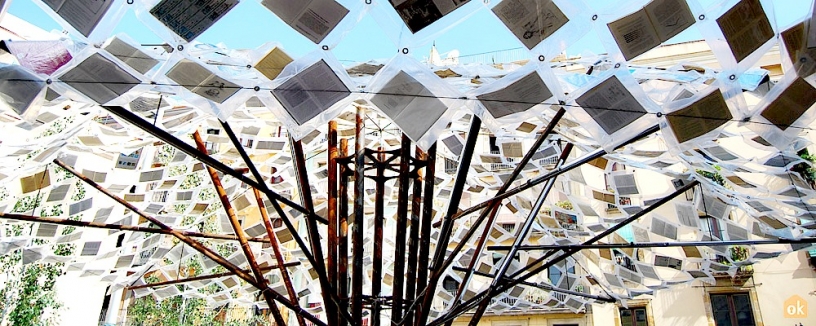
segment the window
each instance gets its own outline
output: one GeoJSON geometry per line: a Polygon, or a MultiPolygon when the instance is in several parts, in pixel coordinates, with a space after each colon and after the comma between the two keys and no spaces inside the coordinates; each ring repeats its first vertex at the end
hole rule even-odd
{"type": "Polygon", "coordinates": [[[707,235],[715,239],[722,240],[726,240],[723,235],[723,231],[720,224],[719,220],[713,217],[709,216],[700,217],[700,224],[703,235],[707,235]]]}
{"type": "Polygon", "coordinates": [[[443,282],[443,286],[446,291],[455,295],[458,290],[459,284],[456,280],[450,277],[446,277],[443,282]]]}
{"type": "Polygon", "coordinates": [[[633,307],[629,308],[620,308],[619,311],[621,323],[621,326],[648,326],[646,308],[644,307],[633,307]]]}
{"type": "MultiPolygon", "coordinates": [[[[550,280],[552,285],[559,288],[566,289],[570,288],[571,284],[564,284],[564,286],[559,286],[559,282],[562,280],[563,274],[562,270],[564,267],[564,263],[560,263],[555,266],[550,266],[548,269],[548,277],[550,280]]],[[[571,274],[575,274],[575,267],[573,263],[569,263],[569,267],[567,270],[568,275],[571,274]]],[[[569,283],[569,278],[566,282],[569,283]]]]}
{"type": "Polygon", "coordinates": [[[750,298],[748,293],[732,293],[728,294],[711,294],[712,313],[716,326],[754,326],[755,324],[750,298]]]}

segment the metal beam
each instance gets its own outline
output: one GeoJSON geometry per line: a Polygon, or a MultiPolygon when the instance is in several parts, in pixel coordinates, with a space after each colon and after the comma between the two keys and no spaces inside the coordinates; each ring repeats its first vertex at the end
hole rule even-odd
{"type": "MultiPolygon", "coordinates": [[[[586,293],[569,290],[561,289],[548,284],[528,282],[529,281],[524,281],[519,283],[522,285],[529,286],[549,291],[571,295],[577,296],[590,299],[597,300],[602,302],[611,303],[617,302],[616,298],[604,297],[590,294],[586,293]]],[[[490,278],[494,278],[494,274],[485,273],[477,270],[472,273],[475,275],[490,278]]],[[[467,268],[459,267],[454,267],[451,269],[461,272],[467,271],[467,268]]],[[[502,278],[505,282],[511,279],[507,278],[502,278]]]]}
{"type": "MultiPolygon", "coordinates": [[[[49,217],[41,217],[9,213],[0,213],[0,218],[22,221],[51,224],[104,229],[147,233],[154,234],[173,235],[172,231],[168,229],[164,229],[130,225],[124,225],[73,220],[49,217]]],[[[235,236],[176,230],[175,231],[187,237],[202,238],[216,240],[236,241],[239,239],[235,236]]],[[[269,243],[268,239],[255,237],[246,239],[252,242],[269,243]]]]}
{"type": "MultiPolygon", "coordinates": [[[[529,180],[523,184],[514,188],[507,190],[504,194],[498,195],[481,203],[464,210],[457,214],[454,218],[457,219],[475,212],[487,207],[493,203],[510,197],[535,186],[545,182],[551,178],[555,177],[593,160],[608,154],[604,149],[600,148],[571,163],[567,164],[560,168],[556,169],[538,177],[529,180]]],[[[616,147],[618,149],[635,142],[652,134],[660,130],[659,125],[654,125],[632,138],[616,147]]]]}
{"type": "MultiPolygon", "coordinates": [[[[442,267],[446,268],[453,263],[458,254],[470,240],[473,235],[478,229],[482,222],[487,218],[487,222],[479,239],[471,259],[468,269],[463,277],[458,290],[457,295],[451,308],[458,305],[470,282],[473,270],[487,243],[488,236],[495,222],[501,201],[495,201],[488,207],[483,210],[480,215],[463,237],[445,261],[442,267]]],[[[547,126],[518,164],[516,166],[506,182],[500,188],[496,194],[503,194],[517,178],[538,150],[552,133],[562,117],[565,113],[565,109],[562,106],[556,113],[547,126]]],[[[451,320],[446,326],[450,326],[451,320]]]]}
{"type": "MultiPolygon", "coordinates": [[[[531,229],[536,217],[544,204],[546,199],[555,183],[558,178],[553,178],[547,181],[545,185],[521,227],[517,228],[514,241],[510,251],[504,258],[496,273],[494,278],[491,283],[490,287],[495,287],[503,280],[506,273],[517,252],[516,248],[526,240],[528,234],[531,229]]],[[[480,305],[470,320],[470,325],[477,325],[479,320],[486,310],[490,302],[485,299],[480,305]]],[[[573,147],[573,144],[567,144],[563,150],[557,162],[557,167],[561,167],[567,159],[573,147]]],[[[479,260],[477,255],[472,261],[479,260]]],[[[492,225],[486,225],[487,228],[492,225]]]]}
{"type": "MultiPolygon", "coordinates": [[[[235,211],[223,186],[216,170],[208,166],[207,169],[214,187],[232,227],[235,234],[239,240],[240,247],[260,288],[271,313],[274,319],[277,324],[286,324],[278,308],[270,291],[264,291],[269,288],[268,282],[265,278],[246,239],[246,235],[236,215],[235,211]]],[[[199,132],[197,130],[192,134],[198,149],[203,155],[210,155],[207,151],[206,146],[201,137],[199,132]]]]}
{"type": "Polygon", "coordinates": [[[442,265],[453,228],[453,217],[459,210],[459,205],[463,192],[475,147],[481,128],[481,119],[475,115],[473,115],[465,145],[459,158],[459,163],[446,214],[443,216],[443,223],[438,237],[434,256],[431,267],[431,273],[428,284],[422,296],[423,300],[417,315],[416,325],[421,326],[426,323],[434,297],[430,292],[434,292],[439,281],[445,270],[442,265]]]}
{"type": "MultiPolygon", "coordinates": [[[[328,122],[328,161],[327,168],[328,172],[327,201],[327,217],[328,221],[327,240],[327,274],[330,290],[334,295],[339,297],[338,288],[338,271],[337,267],[338,245],[338,211],[337,201],[338,195],[338,168],[337,164],[338,152],[338,143],[337,122],[333,120],[328,122]]],[[[340,318],[336,314],[327,318],[336,318],[335,325],[340,325],[340,318]]]]}
{"type": "MultiPolygon", "coordinates": [[[[413,188],[410,224],[410,234],[408,240],[407,277],[405,284],[405,298],[407,298],[412,306],[416,303],[417,273],[420,224],[422,185],[419,174],[419,164],[417,164],[413,178],[413,188]]],[[[399,325],[413,325],[414,309],[408,309],[398,324],[399,325]]],[[[418,163],[424,154],[418,147],[415,150],[415,157],[418,163]]]]}
{"type": "Polygon", "coordinates": [[[408,191],[410,175],[410,153],[411,141],[404,133],[402,136],[400,154],[400,167],[398,181],[399,186],[398,191],[397,214],[394,260],[394,277],[392,295],[392,324],[397,324],[402,320],[403,310],[403,300],[405,273],[406,230],[408,225],[408,191]]]}
{"type": "MultiPolygon", "coordinates": [[[[806,244],[816,243],[816,238],[790,239],[785,239],[781,238],[770,240],[739,240],[717,241],[702,241],[680,242],[651,242],[631,243],[609,244],[571,245],[525,245],[517,247],[519,251],[561,250],[570,249],[584,250],[591,249],[612,249],[635,248],[660,248],[677,247],[700,246],[706,246],[710,247],[738,245],[745,246],[759,245],[806,244]]],[[[488,250],[497,251],[506,251],[510,249],[510,246],[488,246],[488,250]]]]}
{"type": "MultiPolygon", "coordinates": [[[[437,326],[442,324],[457,317],[480,304],[483,300],[488,300],[532,277],[578,252],[581,249],[566,249],[563,254],[543,264],[539,265],[537,263],[529,264],[521,270],[528,271],[526,274],[503,283],[497,287],[487,289],[481,292],[457,308],[452,310],[427,325],[431,326],[437,326]]],[[[609,235],[615,232],[666,203],[690,189],[699,184],[698,180],[692,182],[678,189],[671,194],[661,199],[621,222],[599,234],[584,243],[585,244],[592,244],[609,235]]]]}
{"type": "MultiPolygon", "coordinates": [[[[234,276],[235,274],[231,272],[224,272],[215,274],[203,275],[174,280],[145,284],[130,286],[124,288],[125,291],[135,290],[140,289],[187,283],[197,281],[206,280],[230,276],[234,276]]],[[[272,270],[277,269],[281,266],[285,267],[292,267],[300,265],[300,262],[290,262],[283,265],[274,265],[260,268],[264,273],[272,270]]],[[[252,271],[246,270],[244,272],[249,273],[252,271]]]]}
{"type": "Polygon", "coordinates": [[[326,224],[327,220],[313,212],[306,209],[302,206],[272,190],[263,183],[248,177],[217,160],[207,155],[203,155],[194,147],[177,138],[166,131],[156,127],[139,116],[120,106],[102,106],[105,110],[114,115],[170,145],[205,164],[218,170],[262,191],[271,199],[275,199],[299,211],[309,218],[316,219],[322,223],[326,224]]]}
{"type": "MultiPolygon", "coordinates": [[[[347,311],[349,302],[349,292],[348,285],[349,281],[348,274],[348,218],[349,214],[348,209],[348,203],[349,199],[348,195],[349,173],[345,164],[338,166],[340,177],[338,190],[339,192],[338,218],[338,247],[337,249],[339,258],[338,265],[338,295],[340,303],[338,309],[341,311],[347,311]]],[[[346,158],[348,154],[348,140],[344,138],[340,140],[339,156],[346,158]]],[[[341,320],[340,326],[347,326],[348,324],[346,320],[341,320]]]]}
{"type": "Polygon", "coordinates": [[[356,111],[355,138],[355,148],[354,163],[355,167],[354,176],[354,217],[352,227],[352,284],[351,288],[352,292],[351,297],[352,325],[362,325],[363,295],[363,276],[364,270],[363,265],[364,247],[363,249],[364,233],[364,212],[363,208],[364,204],[365,188],[364,174],[365,152],[365,136],[364,125],[365,114],[363,106],[355,105],[356,111]]]}
{"type": "Polygon", "coordinates": [[[293,310],[297,313],[304,314],[304,318],[318,325],[324,326],[326,324],[298,306],[290,302],[279,294],[275,292],[269,287],[263,288],[252,276],[225,259],[212,250],[178,231],[173,229],[162,222],[147,214],[145,212],[112,193],[100,185],[75,170],[58,159],[54,159],[54,163],[65,169],[87,184],[95,188],[110,198],[116,201],[129,209],[138,215],[148,220],[162,229],[169,230],[173,236],[201,253],[262,291],[269,291],[276,301],[293,310]]]}

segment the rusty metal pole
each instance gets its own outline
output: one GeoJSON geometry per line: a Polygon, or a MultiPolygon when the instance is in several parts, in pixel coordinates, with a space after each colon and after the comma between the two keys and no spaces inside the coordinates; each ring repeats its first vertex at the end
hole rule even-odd
{"type": "MultiPolygon", "coordinates": [[[[207,170],[209,174],[213,185],[225,211],[235,234],[238,237],[241,249],[245,257],[256,280],[261,287],[268,288],[268,282],[260,268],[249,244],[246,239],[246,235],[236,215],[236,213],[223,186],[216,170],[208,166],[207,170]]],[[[277,324],[284,326],[285,322],[278,308],[270,291],[261,291],[277,324]]],[[[202,154],[209,155],[207,151],[206,146],[201,137],[199,131],[194,131],[193,136],[198,149],[202,154]]]]}
{"type": "Polygon", "coordinates": [[[435,296],[431,294],[435,291],[439,281],[445,270],[442,265],[443,263],[454,224],[453,216],[459,211],[459,204],[463,192],[475,147],[481,128],[481,119],[474,115],[469,129],[467,139],[461,154],[453,187],[452,186],[450,201],[448,205],[447,211],[443,218],[443,222],[436,245],[436,250],[432,261],[431,274],[423,296],[423,301],[416,322],[418,326],[426,323],[434,297],[435,296]]]}
{"type": "Polygon", "coordinates": [[[268,287],[263,288],[252,276],[225,259],[215,252],[197,241],[190,238],[177,230],[173,229],[162,222],[149,215],[140,209],[114,194],[92,180],[83,175],[58,159],[54,159],[54,163],[65,169],[87,184],[93,187],[104,194],[162,229],[169,230],[171,235],[198,251],[202,254],[235,274],[257,288],[261,291],[269,291],[276,300],[288,308],[293,310],[311,322],[321,326],[327,325],[323,322],[295,304],[292,303],[268,287]]]}
{"type": "MultiPolygon", "coordinates": [[[[338,242],[337,235],[338,223],[337,214],[338,180],[337,170],[338,145],[337,122],[333,120],[328,123],[328,162],[327,166],[328,172],[328,198],[327,207],[328,231],[327,238],[328,236],[327,275],[329,284],[333,293],[337,294],[338,285],[337,276],[337,252],[338,242]]],[[[336,315],[334,316],[329,316],[329,318],[337,318],[335,322],[338,326],[342,319],[336,315]]]]}
{"type": "Polygon", "coordinates": [[[363,319],[362,313],[363,307],[362,301],[363,291],[363,262],[364,250],[363,246],[364,236],[364,208],[365,184],[364,180],[365,158],[365,140],[364,121],[365,115],[364,108],[355,104],[356,110],[355,141],[355,156],[354,163],[355,167],[354,178],[354,218],[352,222],[352,285],[351,306],[354,325],[362,325],[363,319]]]}
{"type": "MultiPolygon", "coordinates": [[[[419,175],[419,163],[415,168],[416,173],[413,177],[413,188],[410,223],[410,233],[408,241],[408,248],[407,271],[405,297],[412,306],[416,301],[417,270],[420,222],[422,185],[421,179],[419,175]]],[[[401,325],[413,325],[414,309],[407,309],[401,325]]],[[[415,157],[417,161],[424,160],[424,154],[418,146],[415,151],[415,157]]]]}
{"type": "MultiPolygon", "coordinates": [[[[313,267],[318,276],[321,287],[321,292],[324,302],[324,308],[329,316],[336,317],[338,313],[332,295],[335,290],[328,281],[323,253],[317,221],[311,218],[307,218],[306,222],[310,245],[315,264],[313,267]]],[[[293,159],[298,182],[299,190],[303,205],[308,211],[315,212],[311,194],[311,187],[309,182],[304,153],[301,141],[296,141],[290,137],[290,144],[292,148],[293,159]]],[[[328,322],[329,326],[336,326],[336,319],[332,318],[328,318],[328,322]]]]}
{"type": "MultiPolygon", "coordinates": [[[[344,310],[348,310],[349,298],[349,291],[348,286],[349,282],[348,273],[348,215],[349,217],[348,206],[349,197],[348,194],[349,172],[346,164],[338,165],[340,178],[338,190],[339,194],[338,217],[338,257],[338,274],[337,278],[338,282],[338,297],[340,301],[339,309],[344,310]]],[[[348,156],[348,140],[344,138],[340,140],[339,156],[345,158],[348,156]]],[[[347,326],[346,320],[340,320],[340,326],[347,326]]]]}
{"type": "MultiPolygon", "coordinates": [[[[297,293],[293,285],[287,268],[282,263],[284,259],[276,233],[274,232],[273,225],[266,209],[261,192],[257,189],[253,187],[253,191],[269,240],[271,248],[272,247],[275,259],[278,264],[282,279],[290,299],[295,304],[299,304],[299,299],[297,293]]],[[[300,314],[295,314],[300,326],[306,326],[305,320],[303,318],[300,314]]]]}
{"type": "Polygon", "coordinates": [[[399,186],[398,191],[396,233],[395,238],[394,271],[394,277],[392,295],[392,324],[397,324],[402,320],[403,310],[403,300],[405,273],[405,259],[408,206],[408,195],[410,164],[409,165],[411,140],[403,133],[400,154],[400,165],[398,182],[399,186]]]}

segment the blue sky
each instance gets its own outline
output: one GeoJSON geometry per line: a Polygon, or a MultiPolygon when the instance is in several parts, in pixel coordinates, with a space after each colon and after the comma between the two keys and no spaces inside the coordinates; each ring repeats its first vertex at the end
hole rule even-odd
{"type": "MultiPolygon", "coordinates": [[[[296,32],[264,7],[256,0],[242,0],[240,4],[223,18],[213,27],[199,37],[198,41],[209,43],[217,43],[222,42],[231,48],[255,48],[267,41],[282,43],[284,49],[292,55],[298,57],[316,49],[317,46],[296,32]]],[[[487,9],[483,8],[457,26],[439,36],[434,40],[440,52],[446,52],[456,49],[463,55],[474,54],[521,47],[521,45],[487,9]]],[[[382,30],[369,13],[349,32],[338,46],[332,50],[339,60],[361,62],[373,59],[388,59],[394,55],[397,48],[382,30]]],[[[59,25],[32,2],[40,0],[13,0],[9,12],[46,30],[60,29],[59,25]]],[[[124,32],[143,44],[164,43],[141,24],[131,9],[114,32],[124,32]]],[[[784,6],[777,6],[776,16],[780,26],[786,26],[809,11],[813,0],[774,0],[775,3],[784,3],[784,6]]],[[[567,51],[571,54],[577,54],[586,50],[597,53],[604,52],[594,33],[590,33],[567,51]]],[[[595,9],[612,8],[624,4],[628,0],[584,0],[595,9]]],[[[691,28],[673,39],[668,43],[692,40],[701,38],[697,28],[691,28]]],[[[412,50],[413,55],[419,59],[429,54],[430,44],[412,50]]],[[[724,0],[699,0],[704,8],[724,0]]]]}

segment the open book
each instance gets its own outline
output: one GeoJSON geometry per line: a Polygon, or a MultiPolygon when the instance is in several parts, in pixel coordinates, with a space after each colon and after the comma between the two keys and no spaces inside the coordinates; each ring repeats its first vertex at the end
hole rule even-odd
{"type": "Polygon", "coordinates": [[[608,134],[613,134],[633,122],[647,113],[646,111],[620,81],[617,77],[613,76],[588,91],[575,100],[601,127],[608,134]]]}
{"type": "Polygon", "coordinates": [[[160,62],[140,50],[119,39],[114,37],[112,40],[105,45],[104,49],[129,66],[143,75],[159,63],[160,62]]]}
{"type": "Polygon", "coordinates": [[[504,88],[493,92],[477,96],[481,103],[494,118],[500,118],[512,114],[522,112],[548,99],[553,95],[536,71],[531,73],[516,81],[504,88]]]}
{"type": "Polygon", "coordinates": [[[673,37],[692,25],[695,20],[685,0],[654,0],[640,10],[608,24],[608,27],[626,60],[630,60],[648,51],[673,37]]]}
{"type": "Polygon", "coordinates": [[[83,35],[88,37],[109,9],[114,0],[44,0],[42,1],[52,9],[69,24],[83,35]]]}
{"type": "Polygon", "coordinates": [[[254,67],[257,70],[266,77],[271,80],[275,79],[282,71],[284,67],[293,61],[291,57],[278,47],[275,47],[260,60],[254,67]]]}
{"type": "Polygon", "coordinates": [[[324,60],[320,60],[289,79],[281,85],[271,91],[273,95],[296,122],[301,126],[321,113],[327,110],[333,105],[348,96],[350,92],[347,87],[324,60]]]}
{"type": "Polygon", "coordinates": [[[183,39],[189,42],[196,38],[214,24],[234,7],[238,4],[239,0],[163,0],[150,10],[151,14],[168,28],[183,39]]]}
{"type": "Polygon", "coordinates": [[[471,0],[389,0],[409,29],[412,33],[416,33],[435,22],[456,9],[470,1],[471,0]]]}
{"type": "Polygon", "coordinates": [[[756,50],[775,35],[771,25],[763,9],[759,0],[742,0],[716,20],[737,62],[740,62],[756,50]]]}
{"type": "Polygon", "coordinates": [[[396,75],[370,100],[375,105],[395,122],[405,134],[409,136],[412,140],[417,141],[431,128],[447,109],[444,103],[437,99],[431,91],[415,79],[402,70],[396,75]]]}
{"type": "Polygon", "coordinates": [[[531,49],[566,24],[569,20],[566,16],[552,0],[506,0],[501,2],[492,9],[494,13],[517,38],[529,49],[531,49]]]}
{"type": "Polygon", "coordinates": [[[710,94],[695,102],[677,111],[667,114],[667,121],[675,136],[678,142],[682,143],[703,135],[716,129],[732,119],[732,117],[721,91],[715,91],[710,94]]]}
{"type": "Polygon", "coordinates": [[[142,82],[133,76],[115,63],[98,53],[95,53],[73,68],[61,76],[60,80],[85,95],[99,104],[104,104],[124,94],[142,82]]]}
{"type": "Polygon", "coordinates": [[[320,43],[340,22],[350,11],[334,0],[300,0],[296,1],[288,0],[262,0],[261,4],[267,8],[300,33],[315,43],[320,43]]]}
{"type": "Polygon", "coordinates": [[[784,131],[789,127],[816,103],[816,89],[809,83],[802,78],[798,78],[790,85],[769,105],[761,112],[761,116],[779,128],[784,131]]]}
{"type": "Polygon", "coordinates": [[[19,115],[23,116],[46,85],[45,81],[25,70],[21,66],[11,65],[9,66],[0,67],[0,99],[8,105],[13,111],[19,115]]]}
{"type": "Polygon", "coordinates": [[[187,59],[183,59],[174,65],[166,75],[170,79],[194,93],[214,102],[222,103],[237,92],[242,87],[218,76],[214,74],[207,69],[197,63],[187,59]]]}

